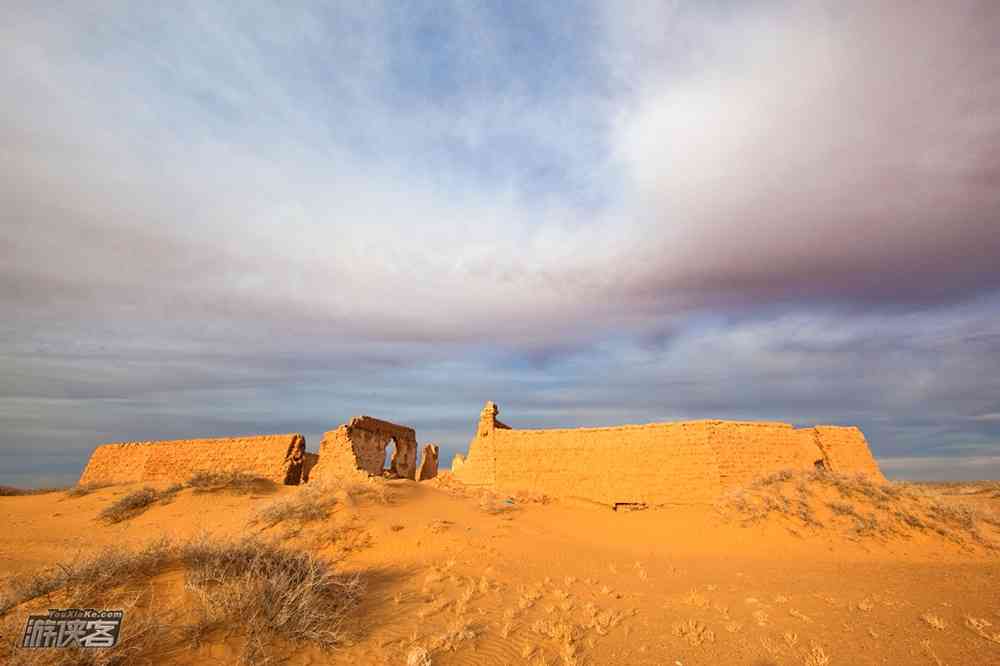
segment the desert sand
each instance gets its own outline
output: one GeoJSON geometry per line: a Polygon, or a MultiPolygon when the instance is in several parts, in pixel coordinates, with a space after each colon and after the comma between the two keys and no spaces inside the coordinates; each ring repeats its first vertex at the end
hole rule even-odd
{"type": "Polygon", "coordinates": [[[1000,664],[1000,484],[902,484],[817,472],[776,473],[706,504],[615,511],[595,503],[465,486],[445,470],[431,481],[370,479],[333,484],[289,486],[221,478],[194,484],[119,484],[91,490],[0,497],[0,568],[5,580],[2,657],[9,663],[99,663],[112,655],[92,650],[82,662],[59,650],[24,650],[13,647],[29,613],[78,602],[127,609],[123,627],[125,663],[578,664],[1000,664]],[[209,538],[223,543],[249,536],[327,563],[352,586],[343,588],[353,601],[338,612],[337,637],[326,644],[284,631],[272,618],[270,632],[249,620],[252,604],[226,610],[190,582],[190,566],[168,558],[154,566],[126,568],[95,590],[69,586],[28,598],[31,581],[80,564],[95,554],[133,551],[164,537],[174,544],[209,538]],[[159,492],[154,502],[108,520],[108,507],[147,486],[159,492]],[[161,623],[142,636],[148,614],[161,623]]]}

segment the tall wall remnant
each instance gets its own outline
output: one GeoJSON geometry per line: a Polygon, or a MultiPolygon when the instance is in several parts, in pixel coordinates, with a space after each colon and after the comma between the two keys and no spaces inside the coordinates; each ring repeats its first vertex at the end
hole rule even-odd
{"type": "Polygon", "coordinates": [[[92,454],[80,478],[79,483],[184,482],[198,471],[241,471],[269,479],[280,484],[296,485],[300,482],[306,454],[304,437],[299,433],[225,438],[113,443],[98,446],[92,454]]]}
{"type": "Polygon", "coordinates": [[[319,459],[310,472],[310,480],[316,479],[320,480],[362,472],[372,475],[411,479],[416,479],[416,460],[417,444],[415,431],[411,428],[367,416],[357,416],[335,430],[326,432],[320,444],[319,459]],[[394,449],[388,467],[385,466],[387,448],[394,444],[394,449]]]}
{"type": "Polygon", "coordinates": [[[714,420],[593,428],[538,430],[514,430],[495,419],[499,411],[493,402],[486,402],[467,456],[456,455],[451,466],[455,477],[469,485],[491,486],[503,490],[530,489],[557,496],[575,496],[614,506],[618,504],[681,504],[711,502],[727,489],[744,485],[757,477],[785,469],[808,470],[820,467],[836,472],[861,473],[878,480],[884,480],[860,430],[855,427],[820,426],[798,429],[788,424],[775,422],[737,422],[714,420]]]}
{"type": "Polygon", "coordinates": [[[421,461],[416,474],[416,481],[428,480],[437,476],[439,459],[439,446],[435,444],[426,444],[422,450],[421,461]]]}

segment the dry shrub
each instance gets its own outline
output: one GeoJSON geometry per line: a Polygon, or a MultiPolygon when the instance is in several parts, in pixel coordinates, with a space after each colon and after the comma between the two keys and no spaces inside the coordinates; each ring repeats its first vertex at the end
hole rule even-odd
{"type": "Polygon", "coordinates": [[[229,471],[199,471],[194,473],[185,484],[198,493],[223,491],[238,494],[247,494],[273,492],[277,489],[275,483],[268,479],[241,471],[227,470],[229,471]]]}
{"type": "Polygon", "coordinates": [[[144,590],[136,593],[123,593],[105,596],[107,606],[112,606],[123,611],[127,620],[123,623],[118,642],[113,649],[99,649],[70,646],[58,649],[22,649],[18,647],[24,627],[24,619],[15,613],[0,619],[0,661],[21,666],[122,666],[130,664],[158,664],[164,655],[176,650],[176,640],[172,638],[171,627],[163,621],[168,609],[156,607],[150,591],[144,590]]]}
{"type": "Polygon", "coordinates": [[[266,528],[272,527],[280,523],[290,520],[294,520],[301,524],[327,518],[333,506],[338,502],[334,494],[327,492],[325,488],[311,484],[301,488],[290,497],[278,499],[261,508],[251,519],[251,524],[261,524],[266,528]]]}
{"type": "Polygon", "coordinates": [[[163,499],[169,498],[169,495],[148,486],[141,489],[128,493],[100,512],[99,518],[109,523],[118,523],[136,516],[142,513],[155,503],[163,499]]]}
{"type": "Polygon", "coordinates": [[[385,503],[389,503],[388,486],[382,479],[375,478],[365,479],[358,477],[340,478],[321,483],[314,482],[298,488],[296,492],[289,497],[278,499],[259,510],[251,520],[251,524],[262,524],[266,529],[288,520],[294,520],[301,524],[324,519],[328,517],[332,508],[339,503],[352,503],[363,500],[385,503]]]}
{"type": "MultiPolygon", "coordinates": [[[[344,624],[347,612],[355,605],[362,592],[362,583],[357,575],[346,576],[336,573],[330,565],[307,552],[290,550],[249,537],[236,542],[221,542],[203,538],[185,544],[179,551],[179,559],[186,566],[188,587],[200,596],[202,614],[198,627],[199,633],[240,623],[249,636],[275,636],[294,642],[307,642],[331,649],[344,641],[345,635],[344,624]]],[[[259,650],[259,644],[250,644],[254,654],[259,650]]]]}
{"type": "Polygon", "coordinates": [[[19,496],[45,494],[63,491],[67,489],[63,487],[54,487],[31,489],[24,489],[8,486],[0,486],[0,497],[5,496],[19,496]]]}
{"type": "Polygon", "coordinates": [[[112,664],[157,663],[168,653],[200,644],[211,631],[224,630],[227,636],[235,632],[244,640],[241,659],[244,663],[260,663],[274,658],[265,650],[270,638],[277,639],[284,645],[307,642],[330,650],[345,640],[347,616],[362,594],[362,584],[358,576],[338,574],[331,565],[306,552],[289,550],[251,538],[235,541],[218,541],[203,537],[177,545],[161,539],[137,551],[108,548],[94,555],[37,574],[12,579],[0,612],[2,623],[0,650],[1,663],[76,664],[112,664]],[[110,649],[23,650],[17,647],[24,620],[20,613],[7,613],[18,604],[45,596],[50,605],[55,594],[61,607],[120,608],[126,611],[119,645],[110,649]],[[189,605],[174,604],[169,609],[154,606],[151,586],[140,585],[171,567],[179,565],[185,567],[185,590],[189,605]]]}
{"type": "Polygon", "coordinates": [[[118,523],[132,518],[146,511],[149,507],[158,502],[165,504],[171,502],[179,491],[185,489],[182,484],[176,483],[164,489],[160,490],[147,486],[135,491],[128,493],[100,512],[99,518],[111,524],[118,523]]]}
{"type": "Polygon", "coordinates": [[[65,493],[67,497],[74,498],[85,496],[97,490],[111,486],[113,484],[107,483],[88,483],[86,484],[79,484],[67,489],[65,493]]]}
{"type": "Polygon", "coordinates": [[[993,550],[998,546],[988,534],[987,528],[1000,528],[1000,520],[975,508],[945,500],[933,493],[929,486],[904,483],[881,483],[862,475],[843,475],[821,470],[811,471],[784,471],[766,476],[721,498],[716,507],[725,517],[737,520],[746,526],[775,518],[783,521],[796,535],[801,527],[815,531],[821,529],[846,529],[846,536],[853,539],[868,538],[886,539],[907,536],[915,532],[931,532],[966,547],[971,543],[993,550]]]}
{"type": "Polygon", "coordinates": [[[33,574],[15,576],[8,579],[0,607],[0,615],[25,601],[49,595],[58,590],[63,596],[66,604],[79,606],[86,603],[98,596],[102,590],[112,588],[134,578],[151,576],[158,572],[169,558],[171,548],[165,538],[151,542],[139,550],[132,551],[114,547],[108,547],[90,556],[76,559],[33,574]]]}

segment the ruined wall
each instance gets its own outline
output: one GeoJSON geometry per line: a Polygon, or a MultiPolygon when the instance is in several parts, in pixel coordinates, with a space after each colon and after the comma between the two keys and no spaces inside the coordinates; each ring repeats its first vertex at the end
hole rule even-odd
{"type": "Polygon", "coordinates": [[[304,457],[302,471],[301,482],[306,484],[309,480],[312,469],[318,461],[319,457],[317,453],[305,452],[304,457]]]}
{"type": "Polygon", "coordinates": [[[106,444],[96,447],[82,473],[78,483],[82,485],[92,483],[107,483],[112,484],[137,482],[142,480],[143,471],[151,449],[150,442],[131,442],[106,444]]]}
{"type": "Polygon", "coordinates": [[[305,440],[301,434],[289,434],[226,438],[119,443],[103,445],[96,448],[82,474],[79,483],[171,482],[185,482],[197,471],[240,471],[263,477],[280,484],[297,484],[300,480],[305,450],[305,440]]]}
{"type": "Polygon", "coordinates": [[[465,483],[471,485],[493,485],[496,479],[495,468],[496,453],[493,436],[494,432],[500,428],[496,419],[499,409],[493,402],[487,402],[481,412],[476,434],[470,444],[467,456],[458,454],[454,457],[452,465],[452,472],[465,483]]]}
{"type": "Polygon", "coordinates": [[[395,440],[395,451],[389,465],[390,474],[403,478],[414,479],[416,474],[416,459],[417,445],[415,431],[411,428],[366,416],[353,417],[347,424],[324,434],[319,451],[319,460],[310,473],[310,479],[322,479],[348,475],[360,470],[369,474],[379,476],[383,474],[387,446],[391,440],[395,440]]]}
{"type": "Polygon", "coordinates": [[[439,461],[439,446],[435,444],[428,444],[423,447],[420,464],[417,470],[415,480],[420,481],[428,480],[437,476],[439,461]]]}
{"type": "Polygon", "coordinates": [[[796,429],[789,424],[777,422],[753,422],[703,421],[695,422],[708,430],[710,442],[716,453],[720,483],[725,488],[744,486],[759,477],[783,470],[814,470],[816,460],[823,460],[823,454],[816,444],[814,428],[796,429]]]}
{"type": "Polygon", "coordinates": [[[814,429],[817,446],[824,452],[827,467],[833,471],[843,473],[860,473],[878,481],[886,481],[872,454],[867,442],[861,430],[853,426],[848,427],[838,426],[816,426],[814,429]]]}
{"type": "Polygon", "coordinates": [[[497,407],[489,402],[480,414],[479,424],[466,456],[456,455],[452,468],[455,477],[469,485],[490,486],[507,490],[528,489],[557,496],[575,496],[611,505],[622,503],[666,504],[711,502],[727,489],[742,486],[761,476],[786,469],[813,470],[819,460],[829,469],[840,472],[859,472],[882,478],[859,429],[825,426],[797,429],[786,423],[758,422],[702,421],[595,428],[541,430],[513,430],[496,421],[497,407]]]}
{"type": "Polygon", "coordinates": [[[621,427],[551,430],[497,430],[494,434],[496,487],[507,489],[528,489],[557,496],[575,496],[611,505],[618,503],[670,504],[674,503],[709,502],[720,494],[720,489],[715,452],[709,443],[708,430],[685,423],[619,426],[621,427]]]}

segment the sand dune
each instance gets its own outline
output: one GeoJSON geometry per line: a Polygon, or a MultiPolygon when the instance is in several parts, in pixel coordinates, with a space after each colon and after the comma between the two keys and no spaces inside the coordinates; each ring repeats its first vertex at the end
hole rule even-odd
{"type": "MultiPolygon", "coordinates": [[[[430,482],[373,479],[339,486],[205,483],[192,487],[152,486],[151,503],[116,513],[108,508],[144,487],[136,484],[108,486],[75,496],[64,492],[0,498],[6,528],[0,536],[0,564],[6,577],[3,656],[10,663],[72,663],[69,651],[14,649],[27,613],[71,603],[126,609],[122,646],[129,663],[259,663],[270,658],[285,663],[420,664],[752,664],[919,663],[984,664],[1000,662],[1000,559],[1000,492],[996,485],[946,485],[884,484],[852,477],[788,472],[763,479],[712,504],[627,512],[528,494],[510,496],[463,486],[447,473],[430,482]],[[296,621],[252,620],[266,598],[272,609],[288,603],[296,621]],[[264,568],[246,565],[247,537],[251,546],[283,553],[264,568]],[[305,599],[290,600],[289,590],[310,590],[305,599]],[[95,554],[107,558],[95,569],[86,569],[95,554]],[[315,564],[327,578],[304,575],[315,564]],[[214,571],[217,582],[206,582],[206,570],[214,571]]],[[[113,655],[91,650],[83,663],[102,663],[113,655]]]]}

